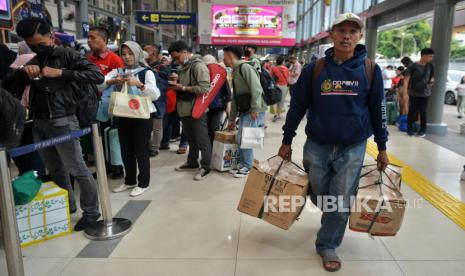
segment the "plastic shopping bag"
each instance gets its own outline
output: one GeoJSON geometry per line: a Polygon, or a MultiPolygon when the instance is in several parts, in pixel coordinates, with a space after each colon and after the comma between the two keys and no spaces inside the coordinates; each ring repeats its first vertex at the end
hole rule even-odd
{"type": "Polygon", "coordinates": [[[243,127],[241,135],[241,146],[239,146],[243,149],[262,149],[264,145],[264,139],[265,135],[264,130],[261,126],[259,128],[257,124],[254,128],[252,122],[250,126],[251,127],[243,127]]]}
{"type": "Polygon", "coordinates": [[[23,205],[28,203],[32,201],[38,193],[42,184],[42,180],[38,179],[38,175],[36,171],[29,171],[14,179],[13,179],[12,183],[14,200],[15,200],[15,205],[23,205]]]}

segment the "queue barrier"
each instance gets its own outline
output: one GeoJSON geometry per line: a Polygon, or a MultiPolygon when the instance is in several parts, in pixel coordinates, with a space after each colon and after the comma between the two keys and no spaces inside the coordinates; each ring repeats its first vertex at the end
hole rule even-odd
{"type": "Polygon", "coordinates": [[[13,276],[24,276],[24,268],[18,232],[18,227],[16,219],[15,206],[11,182],[11,176],[8,164],[7,153],[12,157],[16,157],[69,141],[86,135],[92,132],[92,137],[96,162],[98,191],[103,220],[100,220],[91,225],[84,231],[84,235],[89,239],[94,240],[107,240],[119,238],[129,233],[132,228],[132,222],[124,218],[113,218],[109,195],[101,135],[98,126],[95,122],[91,127],[78,130],[65,135],[59,136],[36,143],[11,149],[0,148],[0,220],[3,227],[3,241],[5,250],[8,275],[13,276]]]}

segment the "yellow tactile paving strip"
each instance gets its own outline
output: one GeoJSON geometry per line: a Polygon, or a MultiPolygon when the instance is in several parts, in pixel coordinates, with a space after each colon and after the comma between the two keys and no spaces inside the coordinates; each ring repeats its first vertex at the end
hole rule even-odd
{"type": "MultiPolygon", "coordinates": [[[[404,183],[408,185],[419,194],[450,219],[463,229],[465,230],[465,203],[452,196],[440,187],[430,181],[425,177],[411,167],[406,164],[399,159],[389,153],[390,163],[403,167],[402,180],[404,183]]],[[[367,153],[376,159],[378,152],[376,144],[371,141],[368,141],[367,148],[367,153]]]]}

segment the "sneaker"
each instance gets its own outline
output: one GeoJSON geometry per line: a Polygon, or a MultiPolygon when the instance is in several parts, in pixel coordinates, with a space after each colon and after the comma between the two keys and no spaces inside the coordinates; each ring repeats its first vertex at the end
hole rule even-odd
{"type": "Polygon", "coordinates": [[[161,144],[159,148],[159,150],[169,150],[170,148],[169,144],[161,144]]]}
{"type": "Polygon", "coordinates": [[[238,164],[236,168],[235,169],[231,169],[230,168],[229,173],[233,175],[235,174],[243,167],[242,164],[238,164]]]}
{"type": "Polygon", "coordinates": [[[410,136],[414,136],[414,132],[407,132],[407,135],[410,136]]]}
{"type": "Polygon", "coordinates": [[[465,167],[464,165],[464,170],[461,175],[461,181],[465,181],[465,167]]]}
{"type": "Polygon", "coordinates": [[[123,184],[118,187],[112,190],[113,193],[118,193],[123,192],[127,190],[135,188],[134,187],[134,185],[131,185],[123,184]]]}
{"type": "Polygon", "coordinates": [[[74,231],[78,232],[86,229],[92,224],[96,222],[100,216],[99,214],[98,216],[88,217],[83,217],[78,221],[74,227],[74,231]]]}
{"type": "Polygon", "coordinates": [[[427,135],[423,132],[419,132],[419,134],[418,132],[416,136],[420,138],[422,138],[426,136],[427,135]]]}
{"type": "Polygon", "coordinates": [[[203,180],[209,176],[210,172],[211,171],[204,168],[201,168],[198,174],[196,176],[195,174],[194,180],[199,181],[203,180]]]}
{"type": "Polygon", "coordinates": [[[136,197],[141,195],[147,191],[149,189],[147,188],[135,187],[130,193],[129,195],[132,197],[136,197]]]}
{"type": "Polygon", "coordinates": [[[247,177],[249,173],[249,169],[244,167],[242,168],[235,174],[234,175],[235,178],[243,178],[247,177]]]}
{"type": "Polygon", "coordinates": [[[462,119],[464,117],[461,115],[456,116],[459,118],[457,119],[462,119]]]}
{"type": "Polygon", "coordinates": [[[175,171],[181,172],[184,171],[191,171],[198,170],[199,168],[198,164],[197,166],[188,165],[186,162],[185,164],[184,164],[180,166],[175,168],[175,171]]]}
{"type": "Polygon", "coordinates": [[[150,150],[149,153],[149,157],[155,157],[159,155],[159,151],[157,150],[150,150]]]}
{"type": "Polygon", "coordinates": [[[279,120],[279,116],[278,115],[274,115],[273,120],[272,118],[272,122],[277,122],[279,120]]]}

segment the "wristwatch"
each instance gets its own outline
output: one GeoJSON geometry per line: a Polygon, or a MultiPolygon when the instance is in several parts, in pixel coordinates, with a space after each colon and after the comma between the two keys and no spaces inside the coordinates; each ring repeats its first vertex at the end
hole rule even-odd
{"type": "Polygon", "coordinates": [[[143,84],[138,87],[141,91],[145,90],[145,84],[143,84]]]}

